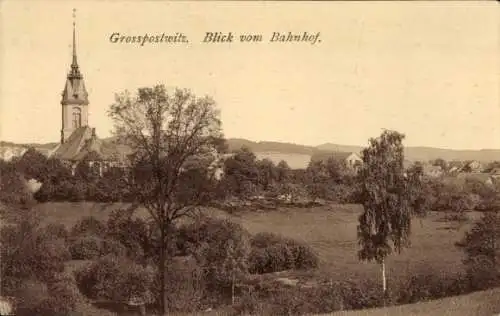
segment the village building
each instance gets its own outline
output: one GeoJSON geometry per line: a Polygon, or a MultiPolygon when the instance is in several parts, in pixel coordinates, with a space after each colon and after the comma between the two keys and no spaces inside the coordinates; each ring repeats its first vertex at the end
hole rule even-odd
{"type": "Polygon", "coordinates": [[[339,152],[331,152],[314,155],[310,158],[315,161],[321,160],[325,161],[329,159],[333,159],[344,164],[347,167],[353,170],[357,170],[361,166],[363,162],[359,154],[352,152],[343,152],[337,151],[339,152]]]}
{"type": "Polygon", "coordinates": [[[477,161],[473,160],[472,161],[468,161],[464,164],[460,170],[462,172],[473,173],[477,173],[482,171],[483,169],[483,167],[481,163],[477,161]]]}
{"type": "Polygon", "coordinates": [[[432,177],[439,177],[443,175],[444,173],[444,171],[441,166],[435,166],[428,164],[424,164],[423,167],[423,173],[425,176],[432,177]]]}
{"type": "Polygon", "coordinates": [[[486,173],[482,173],[476,172],[478,173],[464,172],[460,172],[455,178],[459,180],[465,181],[468,180],[476,180],[485,184],[489,186],[495,185],[499,181],[493,175],[486,173]]]}

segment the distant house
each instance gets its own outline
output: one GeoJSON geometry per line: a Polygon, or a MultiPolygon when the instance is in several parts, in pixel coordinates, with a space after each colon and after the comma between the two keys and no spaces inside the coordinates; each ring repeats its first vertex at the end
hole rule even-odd
{"type": "Polygon", "coordinates": [[[11,160],[15,157],[19,157],[23,155],[29,149],[26,147],[22,146],[18,146],[0,145],[0,159],[1,159],[5,161],[9,161],[11,160]]]}
{"type": "Polygon", "coordinates": [[[461,167],[460,171],[463,172],[472,172],[474,173],[481,172],[483,168],[482,164],[480,162],[473,160],[472,161],[468,161],[461,167]]]}
{"type": "Polygon", "coordinates": [[[500,168],[496,167],[498,168],[493,168],[490,172],[490,174],[493,178],[498,179],[500,179],[500,168]]]}
{"type": "Polygon", "coordinates": [[[362,163],[363,162],[361,158],[357,153],[351,152],[330,152],[326,153],[323,153],[315,155],[314,156],[310,158],[315,161],[321,160],[325,161],[329,159],[334,159],[337,161],[344,163],[348,167],[354,169],[358,168],[362,163]]]}
{"type": "Polygon", "coordinates": [[[414,165],[414,162],[411,161],[407,159],[406,158],[403,162],[403,165],[404,169],[408,169],[414,165]]]}
{"type": "Polygon", "coordinates": [[[497,179],[490,174],[486,173],[482,173],[476,172],[478,173],[465,172],[461,172],[457,174],[456,178],[461,180],[465,180],[469,179],[473,180],[477,180],[483,183],[488,185],[492,185],[496,183],[497,179]]]}
{"type": "Polygon", "coordinates": [[[453,175],[455,175],[459,173],[461,168],[456,166],[451,167],[448,171],[448,174],[453,175]]]}
{"type": "Polygon", "coordinates": [[[441,166],[435,166],[427,164],[426,163],[423,167],[423,174],[429,177],[438,177],[442,175],[443,175],[444,172],[441,166]]]}
{"type": "Polygon", "coordinates": [[[15,315],[16,309],[16,299],[12,297],[10,297],[0,296],[0,315],[15,315]]]}

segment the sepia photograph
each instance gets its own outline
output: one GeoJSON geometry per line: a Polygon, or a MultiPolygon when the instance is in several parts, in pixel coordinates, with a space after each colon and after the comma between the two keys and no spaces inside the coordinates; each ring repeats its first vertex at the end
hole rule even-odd
{"type": "Polygon", "coordinates": [[[0,316],[184,316],[191,315],[322,316],[500,316],[500,19],[498,1],[111,1],[2,0],[0,10],[0,316]]]}

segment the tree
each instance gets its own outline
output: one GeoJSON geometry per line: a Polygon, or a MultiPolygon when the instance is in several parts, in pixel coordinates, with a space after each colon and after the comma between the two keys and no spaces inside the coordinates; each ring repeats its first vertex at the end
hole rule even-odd
{"type": "Polygon", "coordinates": [[[282,184],[287,182],[290,180],[291,176],[291,169],[286,161],[282,160],[277,164],[276,168],[277,170],[277,181],[282,184]]]}
{"type": "Polygon", "coordinates": [[[33,198],[26,181],[23,175],[16,170],[12,164],[7,164],[1,167],[0,174],[0,203],[3,203],[7,208],[16,207],[26,207],[32,203],[33,203],[33,198]]]}
{"type": "Polygon", "coordinates": [[[432,166],[437,166],[441,167],[442,170],[445,171],[448,169],[448,164],[445,160],[441,158],[436,158],[438,159],[431,160],[430,162],[432,166]]]}
{"type": "Polygon", "coordinates": [[[264,191],[268,191],[271,186],[276,182],[278,176],[277,173],[277,169],[274,163],[269,159],[266,158],[261,160],[257,161],[258,175],[258,181],[260,185],[264,191]]]}
{"type": "Polygon", "coordinates": [[[130,165],[132,176],[129,184],[131,195],[135,197],[136,204],[144,206],[159,230],[159,254],[158,269],[160,276],[159,302],[162,315],[167,313],[167,300],[165,292],[167,261],[169,254],[166,250],[176,222],[180,219],[190,215],[211,199],[212,195],[207,183],[214,179],[215,169],[209,167],[218,159],[217,154],[225,148],[218,111],[214,102],[210,97],[198,98],[188,90],[178,89],[169,94],[164,85],[157,85],[153,87],[139,88],[136,97],[126,91],[117,95],[115,103],[110,107],[109,114],[114,123],[115,133],[120,142],[130,146],[133,153],[130,157],[130,165]],[[196,168],[196,177],[192,178],[191,168],[187,166],[189,160],[201,158],[199,162],[203,167],[196,168]]]}
{"type": "Polygon", "coordinates": [[[231,295],[234,301],[234,291],[236,282],[247,274],[248,270],[248,260],[250,252],[250,234],[239,224],[226,219],[219,219],[207,217],[200,217],[193,223],[185,228],[186,237],[184,237],[188,245],[189,251],[194,257],[205,272],[209,292],[214,293],[225,293],[227,289],[231,289],[231,295]]]}
{"type": "Polygon", "coordinates": [[[500,281],[500,267],[499,263],[500,259],[500,209],[498,205],[494,209],[484,213],[481,218],[457,245],[460,248],[465,252],[466,257],[464,260],[470,285],[474,290],[478,289],[482,289],[498,285],[500,281]]]}
{"type": "Polygon", "coordinates": [[[496,168],[500,168],[500,161],[493,161],[489,163],[488,163],[484,171],[485,172],[490,172],[494,170],[496,168]]]}
{"type": "Polygon", "coordinates": [[[23,173],[26,178],[29,179],[33,178],[39,181],[44,181],[47,176],[47,157],[42,154],[34,148],[30,147],[16,162],[16,169],[22,173],[23,173]]]}
{"type": "Polygon", "coordinates": [[[343,202],[345,194],[342,194],[341,190],[345,185],[349,185],[351,181],[349,181],[351,177],[344,162],[338,160],[332,157],[323,160],[319,160],[312,159],[308,165],[306,170],[307,178],[307,188],[312,199],[321,198],[331,200],[339,201],[343,202]]]}
{"type": "Polygon", "coordinates": [[[306,170],[305,175],[306,188],[309,194],[314,202],[317,198],[325,198],[327,195],[327,190],[325,180],[328,176],[324,164],[322,160],[311,160],[308,165],[306,170]]]}
{"type": "Polygon", "coordinates": [[[443,202],[446,209],[446,219],[452,221],[458,220],[456,221],[462,222],[466,220],[466,216],[465,211],[473,208],[474,204],[473,195],[465,190],[465,186],[455,183],[451,183],[446,186],[446,189],[440,197],[443,202]]]}
{"type": "Polygon", "coordinates": [[[404,149],[403,145],[404,135],[394,131],[384,131],[379,138],[369,140],[370,146],[362,151],[363,164],[358,175],[361,185],[361,199],[365,210],[359,217],[359,223],[357,228],[358,238],[361,248],[358,253],[360,260],[370,261],[374,260],[381,265],[382,275],[382,288],[385,296],[387,287],[386,281],[385,258],[394,251],[399,252],[405,247],[409,245],[412,212],[415,212],[412,208],[412,190],[408,190],[410,186],[417,187],[418,177],[409,182],[403,163],[404,159],[404,149]]]}
{"type": "Polygon", "coordinates": [[[224,165],[224,181],[228,191],[239,197],[246,198],[255,194],[256,188],[259,184],[259,168],[257,164],[257,159],[254,153],[248,147],[242,147],[240,150],[236,151],[234,155],[225,160],[224,165]]]}

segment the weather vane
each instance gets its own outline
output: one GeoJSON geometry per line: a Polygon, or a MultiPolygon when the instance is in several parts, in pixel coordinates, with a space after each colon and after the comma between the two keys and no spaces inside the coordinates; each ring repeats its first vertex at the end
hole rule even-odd
{"type": "Polygon", "coordinates": [[[73,8],[72,12],[73,11],[72,17],[73,15],[73,26],[75,26],[76,22],[76,8],[73,8]]]}

